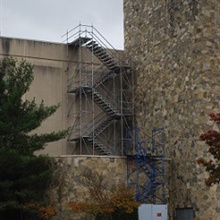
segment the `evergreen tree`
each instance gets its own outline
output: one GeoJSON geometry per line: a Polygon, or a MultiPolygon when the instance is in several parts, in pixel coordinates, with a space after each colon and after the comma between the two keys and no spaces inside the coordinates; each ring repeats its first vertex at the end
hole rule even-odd
{"type": "Polygon", "coordinates": [[[34,78],[33,73],[33,66],[25,61],[23,60],[19,62],[11,58],[4,58],[0,63],[0,147],[4,147],[8,148],[15,149],[22,155],[31,155],[37,150],[43,149],[46,143],[56,141],[62,138],[66,135],[66,131],[54,132],[49,133],[40,135],[35,133],[29,133],[39,127],[43,121],[53,114],[59,106],[59,104],[47,107],[45,106],[43,100],[40,105],[36,104],[34,99],[30,101],[28,100],[23,101],[23,97],[28,90],[34,78]]]}
{"type": "Polygon", "coordinates": [[[46,206],[45,193],[50,183],[52,176],[52,170],[47,156],[36,156],[33,152],[43,149],[46,143],[60,140],[66,136],[67,131],[63,131],[40,134],[35,133],[34,130],[40,126],[42,122],[54,113],[60,105],[45,106],[43,100],[38,106],[34,100],[24,100],[23,96],[27,93],[34,78],[33,73],[33,66],[24,60],[18,61],[12,58],[4,58],[0,63],[0,219],[46,219],[47,214],[36,213],[46,206]]]}

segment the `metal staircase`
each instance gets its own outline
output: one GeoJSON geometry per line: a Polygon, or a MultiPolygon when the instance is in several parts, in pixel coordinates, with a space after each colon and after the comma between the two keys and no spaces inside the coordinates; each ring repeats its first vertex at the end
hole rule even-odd
{"type": "Polygon", "coordinates": [[[116,115],[117,113],[115,108],[114,110],[114,107],[109,103],[111,102],[109,102],[103,98],[103,96],[98,92],[94,90],[93,92],[94,98],[93,100],[99,105],[101,109],[109,115],[116,115]]]}
{"type": "Polygon", "coordinates": [[[104,97],[102,94],[95,89],[94,89],[92,90],[88,93],[88,94],[92,96],[93,94],[93,101],[108,115],[113,119],[114,118],[119,118],[121,114],[120,113],[117,109],[115,105],[110,101],[105,98],[104,97]]]}
{"type": "Polygon", "coordinates": [[[94,82],[93,87],[96,88],[102,84],[109,79],[109,77],[115,72],[110,71],[112,70],[106,69],[106,67],[100,66],[100,68],[99,69],[95,71],[94,78],[94,82]],[[104,76],[103,74],[104,72],[104,76]]]}
{"type": "Polygon", "coordinates": [[[72,46],[80,46],[80,45],[88,48],[109,70],[116,72],[114,73],[120,73],[120,69],[121,67],[115,60],[106,50],[106,48],[104,48],[98,43],[93,39],[93,35],[92,38],[86,37],[80,37],[69,44],[72,46]]]}
{"type": "Polygon", "coordinates": [[[96,140],[89,139],[88,142],[89,140],[89,145],[90,143],[92,147],[94,145],[95,150],[97,151],[99,155],[109,155],[111,154],[110,151],[108,151],[106,147],[105,148],[104,144],[100,143],[99,141],[95,139],[96,140]]]}
{"type": "MultiPolygon", "coordinates": [[[[118,52],[113,49],[109,49],[104,42],[106,42],[98,31],[92,27],[92,31],[88,31],[88,26],[85,26],[85,30],[79,30],[78,35],[74,34],[72,35],[74,39],[69,42],[67,38],[68,47],[79,51],[80,57],[80,62],[77,66],[73,77],[69,77],[68,84],[68,94],[75,94],[75,99],[83,100],[83,101],[79,101],[79,116],[73,124],[68,140],[71,142],[79,143],[83,143],[92,148],[99,155],[122,154],[123,150],[119,153],[113,151],[113,146],[119,140],[115,140],[120,138],[121,146],[124,144],[124,138],[123,129],[118,130],[120,135],[113,132],[108,132],[118,126],[122,127],[129,124],[126,120],[127,115],[132,118],[133,114],[133,108],[125,117],[123,114],[123,107],[126,103],[124,96],[123,80],[128,80],[127,73],[128,67],[120,63],[122,62],[118,57],[118,52]],[[86,116],[91,121],[88,121],[86,126],[83,121],[83,113],[86,111],[84,106],[89,106],[89,104],[85,104],[84,100],[88,100],[87,103],[92,103],[91,111],[87,110],[87,115],[93,115],[92,117],[86,116]],[[83,61],[87,49],[91,53],[91,61],[83,61]],[[104,140],[108,139],[110,141],[112,138],[107,134],[114,133],[114,138],[114,142],[108,143],[104,140]],[[94,63],[95,59],[100,61],[99,66],[94,63]],[[97,105],[102,112],[102,117],[99,116],[100,114],[97,108],[97,105]],[[109,85],[117,85],[113,88],[109,88],[109,85]],[[120,83],[115,83],[116,80],[121,80],[120,83]],[[104,134],[105,138],[102,137],[104,134]]],[[[74,105],[72,103],[70,110],[67,112],[70,112],[74,105]]],[[[84,26],[80,26],[81,29],[84,26]]]]}
{"type": "Polygon", "coordinates": [[[104,49],[95,41],[91,39],[90,40],[89,42],[86,42],[85,46],[90,49],[103,64],[110,70],[115,72],[116,73],[120,73],[120,68],[121,68],[111,56],[107,53],[105,49],[104,49]]]}
{"type": "Polygon", "coordinates": [[[87,135],[90,137],[96,138],[99,134],[103,131],[111,124],[112,120],[112,119],[113,118],[109,117],[104,120],[102,122],[99,126],[92,131],[89,131],[91,132],[87,135]]]}
{"type": "MultiPolygon", "coordinates": [[[[110,155],[110,151],[101,143],[95,138],[101,133],[108,127],[111,125],[113,120],[120,120],[121,113],[120,112],[117,108],[116,106],[117,100],[113,100],[113,97],[109,97],[104,90],[99,87],[108,79],[108,78],[112,73],[113,72],[108,70],[106,74],[100,74],[99,71],[97,75],[101,78],[99,78],[95,75],[96,76],[96,80],[92,87],[92,85],[91,84],[86,86],[81,86],[76,89],[70,92],[77,93],[77,95],[79,90],[83,90],[84,94],[88,95],[102,110],[106,115],[107,117],[102,119],[102,122],[97,126],[99,127],[91,127],[89,128],[89,132],[86,132],[83,137],[77,137],[79,138],[83,138],[87,140],[86,143],[87,141],[88,146],[94,146],[95,150],[101,155],[110,155]]],[[[94,121],[96,125],[97,122],[93,120],[89,122],[90,125],[94,121]]]]}
{"type": "Polygon", "coordinates": [[[141,141],[139,139],[139,130],[136,128],[131,128],[127,130],[127,141],[126,148],[128,168],[128,185],[136,189],[136,198],[140,203],[147,204],[166,204],[165,175],[165,135],[163,129],[152,129],[152,136],[147,139],[149,140],[141,141]],[[131,166],[132,162],[134,162],[134,166],[131,166]]]}
{"type": "MultiPolygon", "coordinates": [[[[89,127],[89,131],[85,134],[83,138],[86,138],[89,145],[90,146],[94,146],[98,153],[98,154],[103,155],[110,155],[110,151],[106,149],[104,145],[98,142],[96,138],[99,134],[103,132],[106,128],[110,126],[113,120],[120,120],[121,113],[117,110],[116,106],[110,101],[106,99],[106,95],[104,99],[104,95],[103,97],[104,92],[101,94],[96,88],[84,87],[79,89],[83,89],[84,93],[91,97],[94,102],[101,108],[106,115],[107,116],[102,118],[101,123],[99,123],[97,127],[89,127]]],[[[92,120],[87,124],[97,124],[96,120],[92,120]]],[[[88,130],[88,125],[87,128],[88,130]]],[[[97,84],[96,87],[97,88],[97,84]]]]}

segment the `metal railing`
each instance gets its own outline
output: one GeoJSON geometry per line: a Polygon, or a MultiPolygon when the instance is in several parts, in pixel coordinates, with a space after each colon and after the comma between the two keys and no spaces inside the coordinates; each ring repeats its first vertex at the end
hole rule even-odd
{"type": "Polygon", "coordinates": [[[119,57],[118,52],[111,43],[107,41],[103,35],[93,26],[79,24],[79,25],[72,29],[67,31],[64,35],[60,36],[64,39],[63,42],[65,42],[68,44],[72,42],[80,37],[90,38],[94,41],[96,41],[99,45],[101,47],[111,56],[114,57],[115,61],[119,63],[123,60],[119,57]],[[109,49],[110,48],[112,49],[109,49]]]}
{"type": "Polygon", "coordinates": [[[104,121],[108,119],[108,116],[103,112],[101,112],[97,115],[91,120],[91,116],[90,115],[90,119],[89,123],[87,118],[83,118],[83,120],[79,120],[82,119],[82,116],[79,112],[77,115],[72,127],[71,128],[69,134],[69,140],[85,136],[87,136],[93,131],[99,127],[104,121]]]}

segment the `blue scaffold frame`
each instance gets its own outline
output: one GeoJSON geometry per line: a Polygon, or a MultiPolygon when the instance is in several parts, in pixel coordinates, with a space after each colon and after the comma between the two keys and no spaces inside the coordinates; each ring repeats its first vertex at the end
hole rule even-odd
{"type": "Polygon", "coordinates": [[[127,166],[127,178],[128,186],[134,188],[136,192],[136,200],[143,204],[166,204],[166,169],[165,162],[166,164],[165,155],[165,147],[166,139],[165,132],[163,128],[158,128],[152,129],[152,135],[146,139],[140,141],[140,132],[137,127],[127,128],[126,135],[126,144],[127,166]]]}

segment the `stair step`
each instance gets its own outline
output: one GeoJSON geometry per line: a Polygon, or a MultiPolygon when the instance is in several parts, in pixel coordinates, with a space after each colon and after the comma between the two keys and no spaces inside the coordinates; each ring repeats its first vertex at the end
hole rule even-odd
{"type": "Polygon", "coordinates": [[[107,113],[114,112],[114,109],[109,109],[105,111],[109,112],[107,113]]]}
{"type": "Polygon", "coordinates": [[[96,149],[100,155],[110,155],[110,151],[109,153],[105,147],[100,147],[100,145],[103,146],[100,144],[101,145],[97,144],[96,149]]]}
{"type": "Polygon", "coordinates": [[[111,57],[107,56],[105,58],[101,59],[101,61],[106,63],[110,61],[110,62],[114,62],[114,61],[111,57]]]}
{"type": "Polygon", "coordinates": [[[112,67],[116,68],[118,66],[113,62],[109,62],[104,64],[108,65],[108,68],[114,68],[112,67]]]}
{"type": "Polygon", "coordinates": [[[115,71],[118,69],[120,70],[120,67],[116,66],[118,65],[112,64],[113,65],[109,66],[109,69],[115,71]]]}
{"type": "Polygon", "coordinates": [[[104,108],[106,106],[111,107],[108,105],[103,101],[101,103],[97,102],[98,103],[104,108]]]}
{"type": "Polygon", "coordinates": [[[92,135],[96,137],[97,136],[111,124],[112,118],[108,118],[107,120],[102,123],[99,127],[94,130],[94,132],[90,133],[89,136],[93,136],[92,135]]]}
{"type": "Polygon", "coordinates": [[[91,40],[91,38],[85,37],[79,37],[79,38],[68,44],[71,46],[75,46],[73,47],[77,46],[77,47],[81,45],[86,43],[91,40]]]}
{"type": "Polygon", "coordinates": [[[95,44],[94,46],[93,44],[92,51],[94,52],[94,54],[97,49],[98,47],[99,49],[99,46],[95,44]]]}
{"type": "Polygon", "coordinates": [[[117,64],[108,54],[96,41],[92,40],[90,42],[86,43],[86,47],[90,49],[100,60],[105,65],[111,70],[118,70],[117,73],[118,71],[119,73],[119,68],[117,64]]]}
{"type": "Polygon", "coordinates": [[[98,44],[94,41],[91,41],[87,43],[86,46],[88,47],[89,45],[89,47],[95,44],[98,44]]]}
{"type": "Polygon", "coordinates": [[[99,57],[103,55],[103,54],[107,54],[106,53],[102,48],[98,48],[100,49],[95,51],[96,55],[100,56],[99,57]]]}
{"type": "Polygon", "coordinates": [[[104,61],[102,60],[108,57],[109,56],[105,53],[101,54],[103,55],[98,56],[101,61],[104,61]]]}
{"type": "Polygon", "coordinates": [[[117,67],[116,66],[116,64],[111,61],[112,62],[105,62],[104,64],[109,68],[117,67]]]}
{"type": "Polygon", "coordinates": [[[116,70],[116,65],[112,63],[109,63],[105,65],[111,70],[116,70]]]}
{"type": "Polygon", "coordinates": [[[120,72],[120,68],[116,67],[118,66],[112,65],[108,67],[108,68],[116,73],[119,73],[120,72]]]}
{"type": "Polygon", "coordinates": [[[96,50],[102,48],[96,43],[94,44],[93,45],[93,50],[96,50]]]}
{"type": "Polygon", "coordinates": [[[112,57],[111,59],[108,55],[106,58],[101,59],[101,61],[105,62],[109,60],[112,60],[112,57]]]}
{"type": "Polygon", "coordinates": [[[94,53],[98,54],[96,53],[99,53],[100,51],[104,51],[106,53],[102,46],[100,46],[97,44],[96,43],[94,50],[93,49],[94,53]]]}
{"type": "MultiPolygon", "coordinates": [[[[97,103],[101,103],[106,102],[100,98],[96,98],[97,103]]],[[[94,99],[95,99],[95,98],[94,97],[94,99]]]]}

